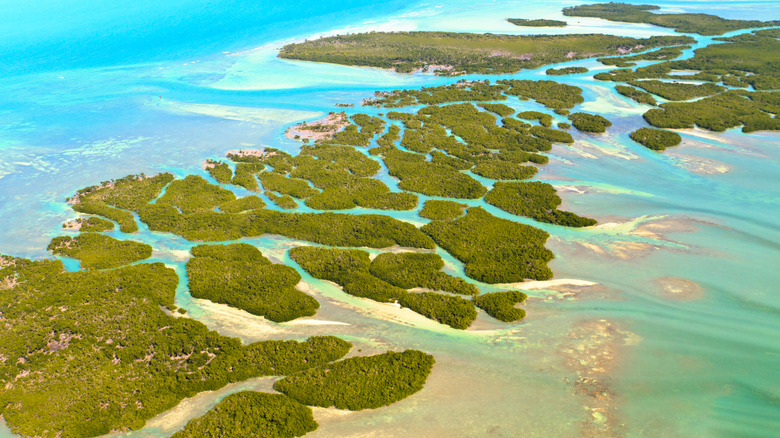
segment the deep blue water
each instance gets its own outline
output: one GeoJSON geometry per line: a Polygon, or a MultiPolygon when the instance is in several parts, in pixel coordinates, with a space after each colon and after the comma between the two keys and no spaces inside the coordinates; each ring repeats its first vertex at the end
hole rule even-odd
{"type": "Polygon", "coordinates": [[[0,70],[3,76],[90,67],[122,65],[214,55],[221,52],[244,49],[263,42],[284,38],[320,29],[358,22],[368,18],[396,12],[416,2],[409,0],[391,0],[375,3],[358,0],[325,1],[293,0],[286,1],[186,0],[117,2],[108,0],[88,0],[78,1],[42,0],[33,2],[3,1],[0,8],[0,70]]]}

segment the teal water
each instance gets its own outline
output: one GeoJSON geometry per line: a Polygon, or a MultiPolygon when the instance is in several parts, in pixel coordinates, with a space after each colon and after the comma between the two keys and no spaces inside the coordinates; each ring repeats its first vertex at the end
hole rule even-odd
{"type": "MultiPolygon", "coordinates": [[[[545,285],[529,291],[528,318],[520,324],[500,324],[483,315],[468,332],[452,330],[405,311],[348,296],[334,286],[302,273],[307,288],[323,305],[311,323],[274,324],[229,308],[190,298],[183,280],[176,302],[213,329],[245,340],[302,338],[315,334],[337,334],[366,352],[417,348],[434,354],[438,363],[424,390],[407,400],[375,411],[351,413],[316,409],[319,428],[312,436],[518,436],[580,436],[592,427],[606,436],[775,436],[780,424],[780,272],[780,229],[776,215],[780,208],[780,134],[683,130],[684,144],[660,155],[630,141],[628,133],[642,124],[643,107],[613,92],[613,85],[592,80],[595,71],[611,69],[591,61],[564,63],[592,68],[590,73],[555,78],[585,89],[582,110],[606,115],[615,125],[603,136],[574,133],[574,146],[556,146],[537,177],[557,186],[567,209],[599,219],[599,227],[568,229],[519,218],[485,205],[493,215],[539,226],[551,233],[555,279],[571,279],[568,286],[545,285]],[[602,396],[585,396],[576,382],[583,377],[594,379],[602,396]]],[[[76,216],[63,201],[80,188],[131,173],[203,174],[199,164],[235,148],[266,145],[294,152],[300,145],[281,136],[286,126],[333,110],[336,102],[356,103],[376,90],[437,85],[455,81],[423,74],[402,75],[374,69],[284,61],[275,58],[275,49],[288,41],[337,32],[406,29],[516,33],[539,32],[504,23],[506,16],[557,18],[567,2],[394,2],[366,6],[358,2],[291,2],[282,6],[189,0],[165,3],[137,2],[130,9],[95,0],[84,2],[48,2],[44,5],[7,4],[0,11],[7,25],[0,32],[0,181],[0,252],[41,259],[50,238],[62,233],[60,223],[76,216]]],[[[268,389],[267,381],[251,381],[188,401],[131,436],[168,436],[230,392],[248,388],[268,389]]],[[[669,11],[709,12],[732,18],[780,19],[780,2],[659,2],[669,11]]],[[[154,260],[164,261],[183,275],[190,242],[168,234],[153,234],[143,227],[137,235],[125,236],[154,246],[154,260]]],[[[554,33],[595,32],[635,36],[671,34],[670,29],[579,19],[554,33]]],[[[285,250],[299,242],[273,236],[247,240],[276,261],[294,265],[285,250]]],[[[463,274],[461,263],[439,249],[451,273],[463,274]]],[[[426,223],[413,212],[382,212],[418,224],[426,223]]],[[[544,68],[503,77],[545,79],[544,68]]],[[[542,109],[538,104],[510,99],[509,104],[518,109],[542,109]]],[[[715,43],[711,37],[697,37],[697,47],[715,43]]],[[[483,291],[501,290],[501,286],[478,284],[483,291]]],[[[383,112],[357,106],[348,112],[383,112]]]]}

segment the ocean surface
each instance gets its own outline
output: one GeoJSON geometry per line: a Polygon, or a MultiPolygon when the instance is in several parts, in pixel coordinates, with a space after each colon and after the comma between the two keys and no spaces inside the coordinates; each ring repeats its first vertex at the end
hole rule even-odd
{"type": "MultiPolygon", "coordinates": [[[[611,69],[590,59],[563,64],[589,67],[590,73],[554,78],[583,88],[586,101],[576,109],[606,115],[614,124],[603,136],[574,132],[574,145],[554,147],[537,177],[556,186],[567,210],[598,219],[600,225],[580,230],[532,222],[478,202],[494,215],[538,226],[549,232],[556,283],[528,284],[527,318],[519,324],[502,324],[481,313],[471,330],[454,330],[398,308],[349,296],[333,285],[301,272],[306,290],[323,305],[314,318],[278,324],[188,295],[184,266],[192,242],[142,229],[130,238],[154,245],[153,259],[174,267],[182,278],[176,303],[213,329],[248,342],[264,339],[300,339],[317,334],[340,335],[365,353],[416,348],[434,355],[437,363],[424,389],[406,400],[378,410],[349,413],[331,409],[314,409],[320,427],[311,437],[422,436],[570,437],[583,435],[641,437],[773,437],[780,426],[780,134],[680,130],[684,143],[659,155],[629,140],[628,133],[643,125],[644,107],[615,93],[613,84],[592,80],[592,74],[611,69]]],[[[440,30],[521,34],[541,31],[505,23],[507,17],[564,19],[559,11],[574,1],[433,1],[393,0],[369,4],[360,1],[216,2],[201,0],[110,2],[103,0],[16,2],[0,1],[0,242],[0,253],[38,259],[52,256],[45,251],[50,238],[62,234],[61,223],[78,216],[64,202],[80,188],[133,173],[205,174],[200,165],[206,158],[221,159],[228,149],[271,146],[295,153],[301,145],[282,136],[287,126],[332,112],[336,103],[356,103],[348,112],[380,113],[358,103],[375,91],[446,84],[460,79],[276,59],[276,49],[289,42],[330,34],[376,30],[440,30]]],[[[271,379],[255,379],[194,397],[150,421],[143,430],[116,436],[161,437],[170,435],[228,394],[245,389],[270,390],[271,379]]],[[[662,1],[665,12],[707,12],[730,18],[780,20],[780,1],[662,1]]],[[[542,30],[546,33],[602,33],[641,37],[674,33],[669,29],[566,16],[569,28],[542,30]]],[[[295,266],[285,251],[300,242],[275,236],[247,240],[274,260],[295,266]]],[[[491,78],[546,79],[544,68],[491,78]]],[[[462,264],[441,250],[448,272],[463,275],[462,264]]],[[[412,212],[382,212],[420,225],[427,222],[412,212]]],[[[543,107],[511,98],[507,104],[524,111],[543,107]]],[[[711,37],[695,36],[697,48],[716,43],[711,37]]],[[[474,282],[484,291],[508,289],[474,282]]],[[[0,437],[14,436],[1,424],[0,437]]]]}

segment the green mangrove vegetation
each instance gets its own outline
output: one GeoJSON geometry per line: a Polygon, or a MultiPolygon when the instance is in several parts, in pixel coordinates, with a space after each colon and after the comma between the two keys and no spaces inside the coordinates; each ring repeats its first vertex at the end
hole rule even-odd
{"type": "Polygon", "coordinates": [[[525,293],[513,290],[513,291],[496,292],[480,295],[474,298],[475,305],[496,319],[506,322],[513,322],[524,318],[526,314],[525,310],[515,307],[515,305],[526,301],[527,297],[525,293]]]}
{"type": "MultiPolygon", "coordinates": [[[[363,104],[369,106],[383,106],[389,108],[394,108],[417,105],[435,105],[446,103],[465,101],[486,101],[505,100],[506,96],[501,93],[508,87],[501,85],[490,85],[490,80],[476,81],[461,80],[453,84],[434,87],[424,87],[418,90],[410,89],[375,92],[373,97],[364,100],[363,104]]],[[[388,117],[392,119],[396,117],[404,117],[407,113],[389,113],[388,117]]]]}
{"type": "Polygon", "coordinates": [[[138,229],[138,225],[135,221],[135,216],[128,211],[118,209],[105,204],[86,201],[73,205],[73,209],[79,213],[94,214],[113,220],[119,224],[119,231],[126,233],[135,233],[138,229]]]}
{"type": "Polygon", "coordinates": [[[616,85],[615,89],[618,93],[631,99],[639,103],[642,103],[654,106],[657,105],[656,99],[649,93],[630,86],[624,85],[616,85]]]}
{"type": "Polygon", "coordinates": [[[369,274],[370,260],[368,252],[362,250],[321,248],[317,247],[296,247],[289,251],[290,257],[308,273],[316,278],[331,281],[342,286],[346,293],[380,302],[393,302],[406,291],[381,280],[369,274]]]}
{"type": "MultiPolygon", "coordinates": [[[[337,246],[365,246],[381,248],[396,245],[425,248],[433,248],[433,242],[412,225],[383,215],[342,215],[331,213],[288,213],[262,209],[263,201],[256,197],[236,198],[231,192],[195,176],[176,181],[156,203],[147,203],[156,198],[172,176],[165,174],[164,178],[150,178],[129,177],[114,185],[80,191],[74,210],[85,213],[101,215],[120,222],[120,230],[128,232],[138,230],[132,211],[153,231],[171,232],[190,240],[203,241],[220,241],[271,234],[278,234],[293,238],[337,246]],[[120,210],[103,202],[108,202],[131,211],[120,210]],[[137,192],[127,185],[139,185],[137,192]],[[213,210],[222,206],[219,211],[213,210]]],[[[343,164],[346,173],[354,176],[375,173],[379,166],[374,160],[356,152],[364,158],[343,164]]],[[[416,204],[416,195],[399,193],[394,195],[407,195],[402,204],[412,209],[416,204]]],[[[397,198],[376,192],[383,202],[396,202],[397,198]]]]}
{"type": "Polygon", "coordinates": [[[750,92],[739,90],[733,90],[724,93],[690,102],[670,102],[659,105],[659,108],[651,109],[642,116],[653,127],[676,129],[692,128],[696,126],[713,131],[724,131],[730,128],[742,126],[742,132],[747,133],[762,130],[780,130],[780,120],[773,116],[780,113],[780,92],[750,92]]]}
{"type": "Polygon", "coordinates": [[[401,189],[421,193],[426,195],[466,199],[473,199],[480,198],[486,193],[486,189],[478,181],[450,166],[425,160],[425,156],[417,153],[407,152],[394,148],[382,148],[371,152],[380,156],[388,167],[389,174],[401,180],[397,186],[401,189]]]}
{"type": "Polygon", "coordinates": [[[269,198],[269,200],[279,207],[288,210],[295,209],[298,207],[298,203],[289,195],[279,195],[269,191],[265,191],[265,196],[269,198]]]}
{"type": "Polygon", "coordinates": [[[502,117],[507,117],[513,114],[515,111],[513,108],[507,105],[498,103],[481,103],[477,105],[477,106],[496,114],[502,117]]]}
{"type": "Polygon", "coordinates": [[[739,35],[724,39],[725,43],[719,44],[712,44],[696,50],[694,58],[666,63],[667,67],[674,70],[698,70],[705,74],[717,76],[716,80],[734,82],[739,80],[739,86],[750,85],[756,90],[775,90],[780,89],[780,71],[777,67],[777,54],[780,49],[780,32],[776,29],[769,29],[739,35]]]}
{"type": "Polygon", "coordinates": [[[622,82],[639,79],[682,79],[716,82],[743,88],[749,85],[756,90],[775,90],[780,88],[780,73],[776,67],[776,54],[780,48],[776,29],[768,29],[721,39],[725,43],[709,45],[695,50],[693,58],[665,62],[635,69],[622,69],[595,75],[595,79],[622,82]],[[676,77],[670,73],[681,70],[699,71],[698,73],[676,77]]]}
{"type": "Polygon", "coordinates": [[[650,149],[658,151],[662,151],[669,147],[677,146],[682,140],[681,136],[675,132],[664,130],[644,127],[638,129],[630,134],[630,138],[635,141],[650,149]]]}
{"type": "Polygon", "coordinates": [[[436,220],[450,220],[462,216],[467,206],[468,205],[452,201],[442,200],[426,200],[419,214],[421,217],[436,220]]]}
{"type": "Polygon", "coordinates": [[[314,315],[320,304],[313,298],[295,288],[301,277],[293,268],[284,265],[272,264],[256,247],[242,243],[227,245],[199,245],[190,249],[193,256],[187,263],[186,267],[190,290],[192,296],[232,306],[275,322],[285,322],[301,317],[314,315]]]}
{"type": "Polygon", "coordinates": [[[517,119],[507,117],[502,119],[502,127],[506,128],[512,131],[520,132],[524,132],[531,127],[531,124],[526,123],[521,121],[517,119]]]}
{"type": "Polygon", "coordinates": [[[251,195],[220,204],[219,211],[225,213],[240,213],[253,210],[264,208],[266,204],[261,198],[251,195]]]}
{"type": "Polygon", "coordinates": [[[119,240],[102,234],[87,232],[74,237],[66,236],[54,237],[47,249],[58,255],[78,259],[82,269],[108,269],[126,265],[152,257],[152,247],[139,242],[119,240]]]}
{"type": "Polygon", "coordinates": [[[132,213],[126,210],[136,210],[156,198],[165,186],[173,180],[173,175],[165,173],[150,177],[143,174],[126,176],[117,180],[105,181],[99,186],[92,186],[78,191],[74,197],[68,200],[74,210],[81,213],[98,215],[118,223],[122,232],[133,233],[139,230],[132,213]]]}
{"type": "Polygon", "coordinates": [[[590,70],[584,67],[564,67],[560,68],[551,68],[546,70],[545,74],[552,76],[558,76],[574,74],[586,73],[590,70]]]}
{"type": "Polygon", "coordinates": [[[573,227],[584,227],[597,224],[595,220],[579,216],[570,212],[557,209],[563,200],[556,194],[554,187],[549,184],[537,181],[531,182],[496,182],[493,188],[485,197],[485,202],[513,214],[532,218],[538,221],[543,222],[573,227]]]}
{"type": "Polygon", "coordinates": [[[550,234],[537,228],[508,220],[494,217],[482,208],[473,207],[468,209],[465,216],[449,221],[434,221],[421,227],[422,231],[431,236],[436,243],[465,264],[465,273],[470,277],[486,283],[498,283],[519,282],[525,279],[547,280],[553,276],[546,263],[553,259],[553,253],[543,246],[550,234]]]}
{"type": "MultiPolygon", "coordinates": [[[[514,96],[521,100],[534,100],[547,107],[558,111],[573,108],[576,104],[583,103],[582,89],[578,87],[547,80],[512,80],[504,79],[491,85],[490,80],[476,81],[459,81],[454,84],[435,87],[424,87],[419,90],[397,90],[386,92],[375,92],[374,97],[364,100],[364,105],[381,106],[393,108],[416,105],[438,105],[446,103],[467,101],[474,102],[503,100],[507,99],[507,95],[514,96]]],[[[407,121],[410,119],[410,114],[393,112],[388,114],[388,118],[407,121]]],[[[405,124],[407,128],[418,126],[405,124]]],[[[505,113],[506,108],[501,107],[505,113]]]]}
{"type": "Polygon", "coordinates": [[[254,237],[266,234],[275,234],[316,243],[336,246],[384,248],[395,245],[420,248],[433,248],[433,242],[412,225],[384,215],[358,215],[331,213],[292,213],[261,209],[238,214],[231,214],[219,212],[207,212],[184,215],[171,206],[149,204],[139,211],[140,218],[153,231],[171,232],[193,241],[216,241],[233,240],[243,237],[254,237]]]}
{"type": "Polygon", "coordinates": [[[496,82],[500,85],[508,85],[509,89],[504,92],[508,95],[516,96],[522,100],[531,99],[553,110],[567,110],[572,108],[576,105],[584,102],[582,95],[582,89],[578,87],[553,81],[547,80],[531,81],[533,80],[512,80],[507,79],[496,82]]]}
{"type": "MultiPolygon", "coordinates": [[[[484,188],[475,180],[461,171],[470,169],[482,176],[500,178],[516,178],[530,176],[535,170],[518,164],[528,161],[540,164],[546,163],[548,158],[535,152],[551,150],[551,143],[547,140],[533,136],[529,129],[530,125],[516,119],[504,118],[501,126],[496,126],[497,118],[488,112],[480,111],[470,102],[440,106],[431,106],[420,109],[417,114],[391,113],[390,117],[403,121],[406,130],[400,144],[410,152],[401,151],[389,143],[370,149],[370,153],[383,159],[391,175],[400,179],[399,188],[422,193],[431,196],[444,196],[468,199],[480,198],[484,193],[484,188]],[[430,161],[423,155],[430,153],[430,161]]],[[[552,117],[542,113],[536,113],[543,117],[552,117]]],[[[582,91],[576,87],[577,94],[582,91]]]]}
{"type": "MultiPolygon", "coordinates": [[[[462,298],[434,293],[412,293],[379,278],[370,272],[371,263],[369,255],[366,251],[358,250],[322,248],[314,247],[296,247],[289,251],[290,257],[313,277],[334,282],[342,286],[344,292],[358,297],[367,298],[380,302],[396,302],[400,305],[431,319],[458,329],[466,329],[477,316],[472,303],[462,298]]],[[[448,287],[465,289],[465,287],[454,282],[450,283],[437,270],[426,272],[432,279],[420,280],[432,284],[441,284],[448,287]]],[[[384,271],[381,264],[378,272],[384,271]]]]}
{"type": "Polygon", "coordinates": [[[223,184],[227,184],[231,182],[233,177],[233,173],[231,169],[227,163],[222,162],[209,159],[206,162],[204,166],[207,172],[218,182],[223,184]]]}
{"type": "Polygon", "coordinates": [[[764,22],[752,20],[737,20],[725,19],[714,15],[695,13],[680,13],[658,14],[651,12],[661,7],[650,5],[638,5],[611,2],[569,7],[563,9],[563,15],[567,16],[600,18],[612,21],[651,24],[662,27],[673,28],[676,32],[687,33],[694,33],[702,35],[720,35],[727,32],[742,29],[777,26],[780,22],[775,21],[769,22],[764,22]]]}
{"type": "Polygon", "coordinates": [[[435,362],[432,356],[416,350],[407,350],[401,353],[391,352],[370,356],[354,357],[307,370],[286,377],[274,383],[274,389],[299,402],[307,405],[351,410],[374,409],[399,401],[419,391],[423,386],[435,362]]]}
{"type": "Polygon", "coordinates": [[[202,177],[194,175],[189,175],[183,179],[171,182],[166,189],[165,193],[155,202],[159,205],[169,205],[174,207],[184,214],[190,214],[212,210],[222,204],[227,202],[234,201],[236,197],[233,192],[216,185],[211,184],[202,177]]]}
{"type": "Polygon", "coordinates": [[[533,126],[529,129],[529,133],[535,136],[551,142],[570,143],[574,142],[573,138],[570,133],[566,132],[541,126],[533,126]]]}
{"type": "Polygon", "coordinates": [[[0,412],[13,432],[26,436],[99,436],[114,431],[136,430],[142,427],[147,420],[175,406],[183,399],[204,391],[219,389],[227,384],[265,375],[287,375],[336,360],[348,352],[350,344],[335,337],[312,337],[307,342],[284,341],[265,341],[244,345],[237,339],[220,336],[198,321],[172,314],[178,279],[174,271],[159,263],[143,263],[109,270],[65,272],[62,262],[53,260],[33,261],[3,256],[0,279],[14,278],[13,284],[0,295],[5,330],[0,340],[0,353],[4,359],[0,364],[0,412]]]}
{"type": "Polygon", "coordinates": [[[78,218],[70,224],[63,224],[63,228],[68,228],[69,225],[77,228],[82,232],[103,232],[113,230],[115,225],[110,221],[96,216],[92,216],[86,219],[82,218],[78,218]]]}
{"type": "Polygon", "coordinates": [[[401,139],[400,133],[401,129],[398,125],[391,125],[388,129],[388,131],[384,134],[377,140],[377,144],[382,147],[390,147],[396,142],[401,139]]]}
{"type": "Polygon", "coordinates": [[[603,64],[615,66],[619,68],[624,68],[637,65],[635,61],[657,61],[674,59],[682,55],[683,50],[690,49],[690,46],[676,46],[674,47],[667,47],[652,51],[640,53],[635,55],[629,56],[602,58],[596,60],[603,64]]]}
{"type": "Polygon", "coordinates": [[[516,117],[527,120],[534,120],[539,122],[541,126],[549,128],[552,124],[553,119],[551,115],[537,111],[524,111],[517,113],[516,117]]]}
{"type": "Polygon", "coordinates": [[[630,81],[629,84],[635,87],[643,89],[648,92],[672,101],[676,101],[687,100],[695,98],[710,96],[723,92],[725,88],[712,83],[693,84],[674,82],[667,82],[656,80],[639,80],[635,81],[630,81]]]}
{"type": "MultiPolygon", "coordinates": [[[[88,232],[109,229],[108,220],[90,217],[77,237],[56,237],[49,246],[55,254],[79,259],[84,271],[65,272],[62,262],[1,258],[0,271],[0,311],[8,329],[0,343],[0,412],[14,432],[34,436],[89,436],[138,429],[155,416],[197,393],[263,375],[286,376],[274,386],[287,396],[246,392],[229,396],[207,415],[191,421],[177,436],[229,435],[240,436],[299,436],[317,428],[309,409],[297,403],[356,410],[388,405],[420,390],[432,368],[433,357],[413,350],[331,362],[347,354],[350,344],[334,337],[313,337],[306,341],[264,341],[247,345],[212,331],[175,308],[174,299],[179,278],[161,263],[137,263],[152,256],[151,246],[88,232]]],[[[533,100],[562,115],[584,101],[581,88],[550,81],[504,80],[496,82],[463,81],[447,86],[375,94],[366,104],[390,107],[425,105],[414,114],[389,112],[390,122],[367,114],[352,114],[345,129],[304,145],[296,156],[272,148],[228,155],[233,164],[208,159],[203,168],[215,181],[265,193],[279,207],[296,208],[301,202],[315,210],[362,208],[406,210],[417,208],[420,194],[478,200],[488,191],[473,174],[500,181],[532,178],[538,169],[522,163],[546,164],[552,141],[572,141],[568,133],[551,129],[553,117],[545,113],[532,114],[542,127],[523,122],[511,106],[499,103],[508,99],[533,100]],[[385,167],[403,193],[375,178],[385,167]]],[[[268,209],[260,196],[236,197],[235,193],[194,174],[178,180],[168,173],[155,176],[133,175],[79,191],[72,200],[74,210],[115,221],[123,232],[137,231],[136,216],[153,232],[171,232],[192,241],[216,242],[273,234],[324,245],[379,248],[400,247],[434,249],[436,243],[464,263],[466,275],[483,282],[498,283],[550,278],[553,254],[544,246],[549,234],[536,228],[492,216],[483,209],[449,201],[428,200],[419,215],[433,220],[421,228],[385,215],[280,212],[268,209]]],[[[429,69],[443,75],[467,73],[505,73],[555,62],[621,53],[690,42],[687,37],[631,38],[599,35],[517,36],[413,32],[332,37],[285,47],[281,57],[393,68],[402,71],[429,69]]],[[[464,330],[477,316],[475,304],[497,318],[512,322],[525,314],[514,306],[526,297],[519,291],[481,295],[475,285],[444,272],[444,261],[437,253],[383,253],[372,259],[365,250],[299,247],[288,255],[310,275],[339,284],[347,294],[405,307],[434,321],[464,330]]],[[[273,263],[250,244],[194,245],[186,270],[191,296],[229,305],[277,323],[315,314],[319,303],[295,288],[301,277],[293,268],[273,263]]],[[[485,198],[538,220],[579,227],[591,220],[557,210],[561,199],[547,189],[515,188],[512,194],[499,182],[485,198]]],[[[764,109],[773,103],[770,97],[754,97],[764,109]]],[[[745,76],[729,72],[730,82],[747,82],[745,76]]]]}
{"type": "Polygon", "coordinates": [[[381,133],[384,129],[385,124],[384,120],[378,117],[374,116],[369,116],[365,114],[354,114],[351,118],[355,123],[361,127],[361,132],[365,132],[370,133],[375,135],[381,133]]]}
{"type": "Polygon", "coordinates": [[[525,27],[566,27],[567,23],[564,21],[548,19],[531,19],[511,18],[507,18],[507,21],[515,25],[525,27]]]}
{"type": "MultiPolygon", "coordinates": [[[[261,171],[257,176],[266,190],[266,195],[277,205],[286,209],[296,208],[300,199],[309,207],[318,210],[340,210],[358,207],[392,210],[406,210],[414,208],[417,203],[417,196],[411,193],[393,192],[382,182],[372,177],[382,168],[379,163],[351,146],[334,144],[329,141],[303,147],[299,155],[293,156],[276,153],[258,158],[259,166],[273,163],[274,171],[261,171]]],[[[359,114],[352,117],[365,125],[364,129],[376,131],[383,128],[370,119],[364,120],[359,114]]]]}
{"type": "Polygon", "coordinates": [[[641,39],[596,34],[576,35],[531,35],[525,36],[486,34],[434,32],[372,32],[369,33],[332,36],[284,46],[278,55],[282,58],[349,65],[364,66],[393,69],[399,72],[411,72],[415,70],[432,69],[439,75],[514,73],[523,69],[540,67],[544,65],[597,56],[608,56],[632,51],[639,47],[648,48],[691,43],[692,38],[684,36],[660,36],[641,39]]]}
{"type": "Polygon", "coordinates": [[[568,117],[574,127],[580,131],[595,133],[604,133],[608,127],[612,126],[612,123],[607,119],[600,115],[577,112],[569,115],[568,117]]]}
{"type": "Polygon", "coordinates": [[[379,255],[372,260],[369,270],[371,274],[389,283],[404,289],[425,288],[436,291],[442,291],[464,295],[475,295],[479,292],[475,286],[459,278],[440,271],[444,266],[444,262],[438,254],[430,253],[422,253],[404,252],[402,253],[385,253],[379,255]]]}
{"type": "Polygon", "coordinates": [[[264,165],[254,162],[238,162],[236,166],[235,174],[231,182],[234,185],[242,187],[250,191],[259,192],[260,188],[255,175],[264,169],[264,165]]]}
{"type": "Polygon", "coordinates": [[[477,317],[476,311],[472,302],[459,297],[430,292],[408,292],[399,296],[398,304],[432,320],[448,325],[453,328],[458,329],[467,329],[477,317]]]}
{"type": "Polygon", "coordinates": [[[350,124],[340,131],[332,135],[332,141],[337,144],[357,146],[361,147],[368,146],[375,135],[370,132],[360,132],[358,125],[350,124]]]}
{"type": "Polygon", "coordinates": [[[135,210],[157,198],[164,187],[174,180],[173,175],[166,173],[153,176],[147,176],[143,174],[135,175],[129,175],[120,179],[102,182],[100,186],[92,186],[78,191],[75,197],[69,201],[77,205],[81,203],[89,203],[104,204],[125,210],[135,210]]]}
{"type": "Polygon", "coordinates": [[[189,421],[184,429],[174,434],[172,438],[195,438],[212,437],[235,438],[290,438],[302,436],[317,429],[318,425],[313,417],[311,409],[282,394],[272,394],[250,391],[243,391],[226,397],[211,410],[204,415],[189,421]]]}
{"type": "Polygon", "coordinates": [[[121,231],[125,233],[133,233],[138,231],[138,226],[132,213],[124,210],[122,210],[102,203],[83,201],[76,204],[72,205],[73,210],[81,213],[98,215],[114,221],[118,223],[121,231]]]}
{"type": "Polygon", "coordinates": [[[295,178],[291,178],[279,173],[265,171],[258,174],[258,177],[264,189],[270,191],[285,195],[289,195],[296,198],[303,199],[310,197],[320,192],[310,186],[306,180],[295,178]]]}
{"type": "Polygon", "coordinates": [[[343,130],[332,135],[332,142],[337,144],[367,147],[375,136],[383,131],[385,123],[383,119],[373,116],[369,116],[365,114],[357,114],[352,116],[352,119],[355,124],[346,126],[343,130]]]}
{"type": "MultiPolygon", "coordinates": [[[[495,160],[479,162],[472,170],[473,173],[484,177],[496,180],[514,180],[527,179],[533,177],[538,172],[538,168],[531,166],[525,166],[509,161],[495,160]]],[[[546,139],[552,141],[557,141],[570,142],[566,136],[557,136],[554,139],[547,135],[546,139]]],[[[531,129],[532,134],[545,138],[545,137],[537,134],[533,128],[548,129],[536,126],[531,129]]],[[[548,130],[557,134],[561,131],[548,130]]]]}
{"type": "MultiPolygon", "coordinates": [[[[720,131],[741,126],[744,133],[762,130],[780,130],[776,117],[780,92],[771,90],[780,89],[780,71],[777,67],[776,53],[780,52],[780,33],[775,29],[767,29],[720,39],[724,42],[696,49],[692,58],[681,60],[673,60],[634,69],[622,69],[595,75],[596,79],[628,83],[670,100],[702,99],[689,102],[671,102],[660,104],[658,108],[648,110],[644,115],[645,120],[654,127],[677,129],[698,127],[714,131],[720,131]],[[639,79],[664,79],[705,81],[701,85],[639,79]],[[730,90],[716,84],[719,82],[726,86],[741,88],[752,86],[755,91],[739,90],[730,90]],[[675,71],[693,71],[697,73],[676,76],[675,71]]],[[[651,95],[627,86],[617,86],[617,92],[643,103],[654,104],[655,100],[651,95]]],[[[659,147],[664,143],[655,143],[659,147]]]]}

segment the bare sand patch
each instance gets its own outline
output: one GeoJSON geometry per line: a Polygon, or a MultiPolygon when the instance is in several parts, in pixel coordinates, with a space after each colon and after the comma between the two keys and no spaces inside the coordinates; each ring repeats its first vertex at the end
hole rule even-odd
{"type": "MultiPolygon", "coordinates": [[[[144,428],[151,431],[159,431],[169,435],[183,428],[189,420],[204,415],[210,410],[225,396],[245,390],[268,392],[276,392],[272,389],[273,383],[278,379],[274,377],[259,377],[236,383],[230,384],[218,390],[201,392],[192,397],[183,399],[178,405],[148,420],[144,428]]],[[[125,433],[108,434],[108,436],[121,436],[125,433]]]]}
{"type": "Polygon", "coordinates": [[[613,256],[623,260],[629,260],[646,256],[652,251],[662,248],[659,246],[643,242],[621,241],[617,241],[607,246],[613,256]]]}
{"type": "Polygon", "coordinates": [[[663,296],[669,299],[683,301],[691,301],[703,298],[704,294],[703,288],[697,283],[686,279],[675,277],[659,277],[653,281],[660,291],[663,296]]]}
{"type": "Polygon", "coordinates": [[[732,170],[732,167],[725,163],[715,160],[686,154],[676,153],[674,155],[682,166],[693,173],[700,175],[716,175],[728,173],[732,170]]]}
{"type": "Polygon", "coordinates": [[[616,258],[622,260],[629,260],[646,256],[655,250],[663,248],[662,246],[643,242],[625,241],[615,241],[611,243],[603,245],[585,242],[577,242],[577,245],[596,254],[607,257],[616,258]]]}
{"type": "Polygon", "coordinates": [[[12,289],[18,285],[16,278],[11,276],[7,276],[7,277],[0,279],[0,290],[8,290],[12,289]]]}
{"type": "Polygon", "coordinates": [[[344,322],[323,320],[309,319],[297,319],[295,320],[284,323],[287,325],[319,326],[328,325],[338,325],[347,326],[352,325],[344,322]]]}
{"type": "Polygon", "coordinates": [[[355,414],[356,411],[344,410],[339,409],[332,407],[328,408],[324,408],[315,406],[311,406],[312,412],[314,417],[317,422],[325,421],[335,419],[339,419],[355,414]]]}
{"type": "Polygon", "coordinates": [[[277,335],[288,332],[281,327],[259,316],[253,315],[243,310],[237,309],[224,304],[215,303],[204,299],[192,299],[202,309],[204,317],[198,319],[203,322],[208,321],[207,325],[211,328],[214,327],[222,334],[244,337],[254,339],[262,338],[265,339],[272,335],[277,335]]]}
{"type": "Polygon", "coordinates": [[[63,224],[63,230],[70,231],[78,231],[82,228],[83,220],[81,219],[76,219],[74,220],[68,221],[63,224]]]}
{"type": "Polygon", "coordinates": [[[660,240],[665,240],[667,234],[678,233],[691,233],[697,231],[697,224],[705,224],[706,222],[685,217],[679,218],[671,218],[667,217],[638,224],[630,234],[660,240]]]}
{"type": "Polygon", "coordinates": [[[258,148],[254,149],[232,149],[226,152],[227,157],[234,156],[240,158],[260,158],[273,156],[276,152],[267,152],[262,148],[258,148]]]}
{"type": "Polygon", "coordinates": [[[499,286],[514,289],[526,290],[539,289],[549,289],[554,290],[559,287],[564,286],[592,286],[597,284],[597,283],[590,281],[578,279],[554,279],[556,280],[532,281],[500,284],[499,286]]]}
{"type": "Polygon", "coordinates": [[[302,122],[294,126],[287,129],[285,136],[290,139],[299,140],[307,139],[317,141],[332,138],[332,136],[350,124],[345,112],[332,112],[322,118],[310,123],[306,122],[302,122]]]}

